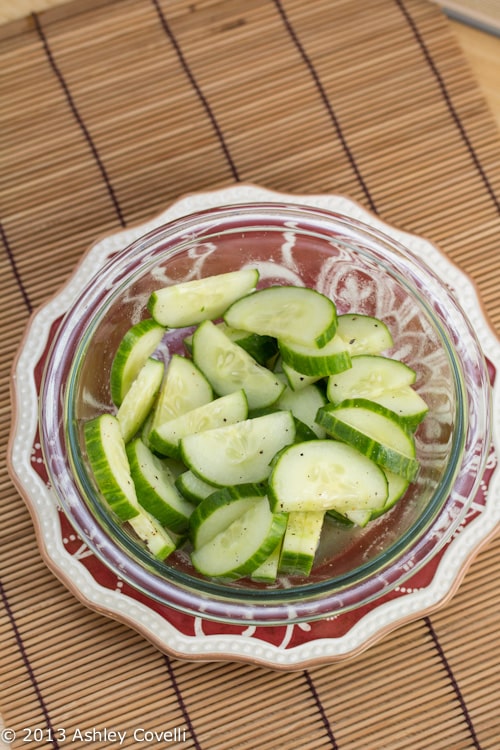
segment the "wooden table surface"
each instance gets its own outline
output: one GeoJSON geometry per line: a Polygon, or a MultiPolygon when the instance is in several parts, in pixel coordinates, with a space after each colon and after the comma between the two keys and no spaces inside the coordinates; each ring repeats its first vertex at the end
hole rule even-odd
{"type": "MultiPolygon", "coordinates": [[[[449,22],[465,54],[500,129],[500,87],[498,83],[500,79],[500,37],[476,29],[454,20],[450,20],[449,22]]],[[[0,0],[0,23],[4,23],[21,18],[35,11],[40,12],[54,6],[63,4],[69,0],[0,0]]]]}

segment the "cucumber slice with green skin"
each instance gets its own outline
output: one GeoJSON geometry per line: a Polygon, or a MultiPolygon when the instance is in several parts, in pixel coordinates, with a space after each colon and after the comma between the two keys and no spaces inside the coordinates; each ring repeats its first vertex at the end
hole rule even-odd
{"type": "Polygon", "coordinates": [[[278,411],[273,413],[234,424],[187,437],[181,440],[181,454],[185,464],[198,476],[206,482],[215,486],[223,486],[265,482],[271,470],[270,464],[275,454],[285,446],[293,443],[295,436],[295,426],[292,413],[283,411],[278,411]]]}
{"type": "Polygon", "coordinates": [[[345,512],[343,513],[338,511],[334,509],[330,509],[326,511],[326,517],[330,518],[344,526],[348,526],[349,527],[354,525],[354,522],[350,520],[347,516],[345,512]]]}
{"type": "Polygon", "coordinates": [[[258,498],[266,496],[266,490],[263,485],[250,484],[224,488],[216,491],[202,501],[195,509],[190,520],[190,539],[195,549],[203,546],[213,539],[216,535],[223,531],[235,520],[250,508],[258,498]]]}
{"type": "Polygon", "coordinates": [[[275,374],[255,361],[246,351],[232,341],[212,321],[206,320],[198,327],[193,336],[193,360],[203,373],[217,394],[224,395],[243,389],[247,397],[249,409],[254,409],[268,406],[276,401],[284,390],[284,384],[279,381],[275,374]]]}
{"type": "Polygon", "coordinates": [[[176,418],[188,412],[211,402],[214,396],[212,387],[196,365],[190,360],[174,353],[168,364],[164,380],[157,399],[145,436],[145,443],[154,449],[155,442],[161,444],[161,439],[157,434],[158,428],[166,422],[176,418]]]}
{"type": "Polygon", "coordinates": [[[160,560],[165,560],[177,548],[177,544],[175,540],[156,518],[141,508],[141,512],[133,518],[129,519],[128,523],[132,528],[136,534],[145,544],[147,548],[154,557],[160,560]]]}
{"type": "Polygon", "coordinates": [[[419,468],[419,463],[415,456],[415,443],[412,434],[403,427],[394,413],[382,406],[366,399],[353,399],[345,401],[338,405],[329,404],[319,409],[317,420],[326,430],[329,435],[352,446],[385,469],[401,476],[411,482],[416,478],[419,468]]]}
{"type": "Polygon", "coordinates": [[[232,303],[255,288],[259,278],[258,269],[242,269],[240,270],[189,281],[162,288],[152,293],[148,302],[148,309],[153,318],[160,324],[170,328],[180,328],[198,324],[203,321],[220,317],[232,303]]]}
{"type": "Polygon", "coordinates": [[[280,367],[286,378],[288,386],[294,391],[299,391],[309,386],[316,383],[324,377],[317,375],[313,376],[307,375],[298,372],[281,360],[280,367]]]}
{"type": "Polygon", "coordinates": [[[401,361],[378,355],[358,355],[351,358],[351,370],[332,375],[328,378],[327,389],[327,397],[333,403],[337,404],[344,400],[352,398],[365,398],[372,399],[392,390],[396,390],[404,386],[412,385],[416,380],[416,372],[401,361]]]}
{"type": "Polygon", "coordinates": [[[168,364],[164,381],[154,413],[153,429],[159,424],[179,416],[193,409],[206,404],[213,400],[214,395],[211,385],[203,374],[193,361],[177,354],[173,354],[168,364]]]}
{"type": "Polygon", "coordinates": [[[274,465],[268,481],[268,494],[273,508],[278,511],[291,512],[302,511],[325,512],[331,508],[343,514],[346,510],[359,509],[375,510],[384,506],[387,496],[387,480],[384,473],[379,466],[351,446],[334,440],[326,439],[296,444],[282,451],[274,465]]]}
{"type": "Polygon", "coordinates": [[[128,390],[117,412],[117,418],[126,444],[141,428],[146,420],[152,408],[161,385],[164,372],[164,363],[150,357],[144,365],[128,390]]]}
{"type": "Polygon", "coordinates": [[[283,338],[301,345],[323,347],[334,337],[337,326],[337,314],[335,304],[326,296],[312,289],[304,287],[282,286],[274,286],[259,290],[237,301],[225,312],[224,319],[226,324],[234,328],[269,336],[278,339],[283,338]]]}
{"type": "MultiPolygon", "coordinates": [[[[220,330],[233,342],[245,350],[249,355],[253,357],[258,364],[265,366],[275,357],[278,351],[277,341],[272,337],[232,328],[223,321],[216,324],[216,327],[220,330]]],[[[188,352],[192,355],[193,347],[193,333],[184,339],[184,344],[188,352]]]]}
{"type": "Polygon", "coordinates": [[[180,533],[188,530],[190,517],[194,509],[193,505],[186,501],[175,487],[170,469],[144,445],[141,439],[137,438],[127,445],[126,449],[132,478],[136,488],[137,498],[141,506],[153,516],[164,526],[175,532],[180,533]]]}
{"type": "Polygon", "coordinates": [[[111,510],[123,521],[128,520],[139,514],[140,509],[126,453],[125,445],[118,420],[112,414],[103,414],[85,423],[84,428],[84,436],[87,455],[96,483],[111,510]]]}
{"type": "Polygon", "coordinates": [[[286,523],[286,515],[272,513],[268,500],[266,496],[256,499],[248,509],[227,527],[204,545],[192,552],[191,561],[196,570],[209,577],[222,577],[233,580],[251,575],[268,557],[275,548],[282,536],[286,523]]]}
{"type": "Polygon", "coordinates": [[[149,443],[154,451],[161,455],[165,455],[175,458],[181,458],[180,443],[183,438],[206,431],[240,422],[246,419],[248,414],[248,405],[245,392],[241,390],[213,400],[209,403],[187,412],[174,419],[167,420],[149,434],[149,443]]]}
{"type": "MultiPolygon", "coordinates": [[[[278,400],[276,404],[276,408],[291,411],[293,415],[300,423],[305,425],[313,434],[306,439],[311,439],[315,437],[322,439],[327,436],[325,430],[316,423],[315,419],[318,409],[327,403],[327,399],[320,389],[314,383],[298,391],[294,391],[287,386],[278,400]]],[[[296,432],[300,432],[299,428],[296,432]]]]}
{"type": "Polygon", "coordinates": [[[347,346],[349,352],[352,356],[364,354],[380,354],[393,346],[393,340],[391,332],[385,323],[379,319],[371,316],[350,313],[338,316],[338,321],[337,334],[343,339],[347,346]]]}
{"type": "Polygon", "coordinates": [[[187,470],[178,476],[175,482],[176,487],[187,500],[197,505],[204,499],[214,492],[215,488],[202,480],[189,470],[187,470]]]}
{"type": "Polygon", "coordinates": [[[379,511],[361,510],[356,509],[352,510],[347,510],[345,513],[346,518],[350,521],[355,525],[359,527],[364,528],[372,519],[374,513],[379,511]]]}
{"type": "Polygon", "coordinates": [[[165,328],[152,319],[145,319],[129,329],[121,341],[113,359],[110,375],[110,381],[111,397],[115,405],[119,407],[131,385],[146,362],[159,345],[165,333],[165,328]]]}
{"type": "Polygon", "coordinates": [[[328,380],[327,389],[327,397],[333,404],[338,404],[345,400],[355,398],[366,398],[388,408],[395,413],[408,428],[414,430],[426,415],[428,408],[424,400],[412,387],[416,379],[416,372],[401,361],[378,355],[361,355],[352,357],[352,366],[350,371],[331,376],[328,380]]]}
{"type": "Polygon", "coordinates": [[[418,426],[423,420],[428,412],[428,406],[422,397],[410,386],[403,386],[402,388],[385,393],[375,398],[369,399],[390,410],[409,431],[414,432],[418,426]]]}
{"type": "Polygon", "coordinates": [[[295,511],[288,513],[287,525],[283,540],[279,564],[279,572],[291,575],[309,575],[313,566],[316,553],[319,544],[325,513],[321,511],[317,512],[312,511],[308,512],[295,511]]]}
{"type": "Polygon", "coordinates": [[[283,363],[302,374],[319,378],[342,372],[351,368],[351,358],[344,341],[338,336],[336,336],[321,349],[314,346],[300,345],[285,339],[279,339],[278,344],[283,363]]]}
{"type": "Polygon", "coordinates": [[[409,481],[402,477],[389,471],[385,470],[386,477],[388,482],[388,496],[384,505],[383,508],[377,511],[372,511],[370,520],[374,520],[388,511],[403,497],[409,485],[409,481]]]}
{"type": "Polygon", "coordinates": [[[263,563],[251,573],[251,578],[252,580],[264,583],[271,583],[275,582],[278,575],[278,571],[282,542],[280,540],[273,551],[263,563]]]}

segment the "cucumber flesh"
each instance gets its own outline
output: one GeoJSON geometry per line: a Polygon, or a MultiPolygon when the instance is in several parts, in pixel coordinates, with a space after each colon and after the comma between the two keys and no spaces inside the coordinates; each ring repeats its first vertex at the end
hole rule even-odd
{"type": "Polygon", "coordinates": [[[360,398],[365,398],[386,407],[395,413],[410,429],[414,429],[426,415],[428,408],[425,402],[412,386],[415,382],[416,376],[415,371],[400,361],[378,355],[359,355],[352,358],[352,366],[349,371],[330,376],[327,385],[327,396],[332,403],[338,404],[347,399],[360,398]]]}
{"type": "Polygon", "coordinates": [[[237,344],[231,341],[225,333],[211,321],[207,320],[198,327],[193,336],[193,360],[204,374],[217,394],[224,395],[243,389],[246,395],[250,409],[256,409],[268,406],[276,401],[284,389],[283,383],[268,369],[259,364],[243,349],[237,344]]]}
{"type": "Polygon", "coordinates": [[[396,390],[405,386],[412,385],[417,377],[415,371],[400,361],[379,355],[358,355],[352,357],[350,370],[329,377],[327,387],[327,397],[333,403],[338,403],[349,398],[358,398],[362,397],[370,399],[380,396],[389,391],[396,390]]]}
{"type": "Polygon", "coordinates": [[[293,443],[295,436],[295,426],[292,413],[283,411],[279,411],[187,437],[181,441],[181,455],[186,465],[198,476],[205,481],[216,486],[222,486],[264,482],[271,472],[270,463],[275,455],[286,445],[293,443]]]}
{"type": "Polygon", "coordinates": [[[160,424],[166,421],[177,417],[193,409],[208,403],[213,400],[213,391],[207,380],[193,361],[174,353],[171,358],[166,369],[165,378],[155,407],[151,429],[155,429],[160,424]]]}
{"type": "Polygon", "coordinates": [[[138,500],[142,507],[158,520],[162,525],[177,533],[187,532],[190,517],[194,509],[193,505],[186,501],[180,494],[174,484],[170,470],[161,459],[154,455],[144,444],[140,438],[136,438],[126,448],[129,461],[131,475],[135,485],[138,500]]]}
{"type": "Polygon", "coordinates": [[[279,360],[279,368],[277,372],[281,369],[285,376],[289,387],[294,391],[299,391],[308,386],[317,383],[323,376],[316,375],[314,376],[306,375],[297,371],[281,360],[279,360]]]}
{"type": "Polygon", "coordinates": [[[223,531],[235,520],[253,505],[257,499],[263,497],[266,493],[263,486],[250,484],[237,487],[228,487],[214,492],[206,498],[197,506],[190,519],[190,538],[194,548],[197,549],[210,541],[218,534],[223,531]]]}
{"type": "Polygon", "coordinates": [[[278,341],[279,349],[283,362],[296,371],[305,375],[320,378],[348,370],[351,366],[351,357],[345,342],[340,336],[335,336],[320,349],[313,345],[301,345],[283,338],[278,341]]]}
{"type": "Polygon", "coordinates": [[[428,411],[428,406],[422,397],[410,386],[404,386],[397,390],[388,391],[375,398],[369,399],[374,401],[378,404],[385,407],[395,414],[399,421],[411,431],[414,431],[425,417],[428,411]]]}
{"type": "Polygon", "coordinates": [[[175,481],[175,485],[182,495],[189,501],[197,505],[205,498],[214,492],[214,486],[208,484],[195,475],[190,470],[186,470],[179,475],[175,481]]]}
{"type": "Polygon", "coordinates": [[[136,516],[127,521],[136,534],[145,544],[150,553],[156,558],[160,560],[164,560],[176,549],[177,545],[174,539],[156,518],[141,508],[141,512],[136,516]]]}
{"type": "Polygon", "coordinates": [[[110,375],[110,381],[111,397],[115,405],[119,407],[133,382],[148,359],[158,347],[165,333],[165,328],[152,319],[145,319],[129,329],[121,341],[113,359],[110,375]]]}
{"type": "Polygon", "coordinates": [[[259,290],[235,302],[225,313],[224,320],[231,327],[273,337],[278,339],[282,338],[299,344],[323,347],[335,334],[337,326],[337,314],[335,305],[328,297],[312,289],[304,287],[282,286],[274,286],[259,290]]]}
{"type": "Polygon", "coordinates": [[[319,544],[324,518],[324,511],[314,512],[307,512],[295,511],[288,514],[287,525],[283,540],[279,564],[279,572],[291,575],[309,575],[313,566],[316,553],[319,544]]]}
{"type": "Polygon", "coordinates": [[[194,280],[162,288],[152,293],[148,302],[148,309],[153,318],[162,325],[172,328],[180,328],[195,325],[207,319],[219,318],[232,303],[255,288],[259,277],[257,269],[241,269],[241,270],[194,280]]]}
{"type": "Polygon", "coordinates": [[[130,470],[121,429],[116,417],[110,414],[103,414],[85,423],[84,428],[84,434],[87,456],[97,485],[107,503],[113,512],[123,521],[127,520],[139,514],[140,508],[130,470]]]}
{"type": "Polygon", "coordinates": [[[180,458],[180,443],[183,438],[219,427],[233,424],[246,419],[248,414],[248,403],[244,392],[241,390],[221,397],[187,412],[174,419],[167,420],[149,433],[149,443],[155,452],[175,458],[180,458]]]}
{"type": "Polygon", "coordinates": [[[304,424],[314,433],[312,437],[325,438],[326,434],[325,430],[316,423],[315,419],[318,409],[325,405],[327,401],[321,390],[314,383],[298,391],[294,391],[287,385],[285,389],[275,405],[277,409],[287,410],[291,411],[293,415],[299,422],[304,424]]]}
{"type": "Polygon", "coordinates": [[[268,481],[269,496],[274,508],[283,512],[304,511],[322,512],[333,509],[343,514],[346,510],[363,509],[375,510],[384,506],[387,496],[387,480],[384,473],[375,463],[351,446],[340,442],[327,439],[295,444],[282,452],[275,463],[268,481]]]}
{"type": "Polygon", "coordinates": [[[275,582],[278,575],[279,561],[280,559],[282,542],[280,540],[275,548],[262,564],[251,573],[251,579],[263,583],[271,583],[275,582]]]}
{"type": "Polygon", "coordinates": [[[319,409],[317,420],[326,430],[329,435],[352,446],[382,467],[399,475],[411,482],[415,479],[419,469],[419,463],[415,456],[415,444],[412,434],[402,426],[394,413],[382,406],[366,399],[353,399],[341,402],[338,406],[329,404],[319,409]]]}
{"type": "Polygon", "coordinates": [[[265,496],[256,499],[250,507],[227,527],[208,542],[199,548],[194,550],[191,556],[192,562],[196,570],[209,577],[220,577],[235,579],[251,575],[268,557],[279,542],[286,524],[286,515],[272,513],[268,500],[265,496]]]}
{"type": "Polygon", "coordinates": [[[117,418],[126,444],[141,428],[146,420],[152,408],[161,385],[164,371],[164,363],[150,357],[144,365],[128,390],[117,412],[117,418]]]}
{"type": "Polygon", "coordinates": [[[337,333],[344,341],[351,356],[363,354],[380,354],[393,346],[393,339],[389,329],[383,321],[375,317],[364,315],[350,313],[338,316],[338,322],[337,333]]]}

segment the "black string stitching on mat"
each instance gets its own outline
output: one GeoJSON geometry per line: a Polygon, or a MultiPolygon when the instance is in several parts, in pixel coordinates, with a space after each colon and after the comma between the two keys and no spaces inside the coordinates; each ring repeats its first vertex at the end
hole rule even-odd
{"type": "Polygon", "coordinates": [[[478,739],[468,708],[458,683],[455,677],[450,664],[442,647],[436,632],[432,624],[430,617],[424,617],[423,620],[427,627],[432,640],[441,660],[442,664],[445,669],[456,696],[459,702],[473,742],[476,750],[481,750],[481,746],[478,739]]]}
{"type": "Polygon", "coordinates": [[[313,697],[321,717],[333,750],[339,750],[339,747],[337,743],[330,723],[325,710],[315,686],[312,678],[308,670],[304,670],[304,676],[307,684],[313,697]]]}
{"type": "Polygon", "coordinates": [[[0,581],[0,596],[2,600],[13,630],[16,642],[35,692],[47,725],[47,728],[50,733],[47,739],[51,743],[54,750],[59,750],[60,746],[55,736],[56,731],[51,721],[50,716],[28,656],[23,639],[21,634],[4,588],[0,581]]]}
{"type": "Polygon", "coordinates": [[[32,313],[33,307],[19,271],[14,255],[2,223],[0,221],[0,234],[16,281],[29,313],[32,313]]]}
{"type": "Polygon", "coordinates": [[[186,60],[178,42],[171,29],[162,10],[158,0],[152,0],[162,26],[176,53],[179,61],[207,114],[218,139],[235,181],[240,183],[240,178],[236,167],[230,153],[223,134],[213,111],[210,106],[186,60]]]}
{"type": "Polygon", "coordinates": [[[316,85],[335,130],[338,138],[361,187],[372,211],[377,213],[376,206],[362,175],[352,152],[349,146],[333,107],[323,86],[320,78],[311,60],[307,54],[290,21],[286,13],[280,0],[273,0],[287,30],[309,71],[316,85]]]}
{"type": "Polygon", "coordinates": [[[32,13],[32,17],[37,31],[44,48],[47,58],[52,69],[59,82],[67,100],[69,106],[81,130],[97,164],[118,217],[121,226],[125,228],[126,224],[122,211],[112,184],[92,138],[80,114],[64,77],[53,56],[46,36],[38,17],[36,13],[32,13]]]}
{"type": "Polygon", "coordinates": [[[490,197],[500,215],[500,201],[497,197],[493,188],[475,150],[468,136],[464,126],[456,109],[442,77],[416,24],[414,20],[405,6],[402,0],[395,0],[396,5],[399,7],[412,31],[415,38],[438,84],[443,98],[463,141],[490,197]]]}
{"type": "Polygon", "coordinates": [[[178,684],[171,660],[165,653],[164,658],[172,685],[174,689],[178,703],[180,707],[191,737],[194,743],[196,750],[201,750],[201,746],[199,742],[186,705],[183,698],[181,689],[178,684]]]}

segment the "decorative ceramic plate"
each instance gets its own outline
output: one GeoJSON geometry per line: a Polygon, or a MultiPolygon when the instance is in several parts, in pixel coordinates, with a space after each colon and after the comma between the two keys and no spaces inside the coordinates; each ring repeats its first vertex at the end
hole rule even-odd
{"type": "Polygon", "coordinates": [[[493,443],[477,494],[460,528],[436,557],[401,586],[366,606],[318,621],[281,626],[253,626],[221,624],[179,612],[158,603],[137,592],[105,567],[79,538],[58,506],[50,487],[40,448],[37,424],[38,412],[37,402],[44,362],[57,325],[82,288],[110,256],[157,226],[199,210],[237,203],[272,201],[308,205],[340,213],[359,220],[391,236],[422,258],[445,279],[460,301],[482,344],[493,386],[493,413],[500,413],[500,396],[497,375],[500,368],[500,344],[486,322],[473,285],[467,277],[427,241],[391,228],[348,199],[337,196],[293,196],[280,194],[249,185],[241,185],[213,192],[191,195],[179,201],[151,222],[122,231],[97,242],[84,257],[70,280],[55,297],[33,315],[18,354],[13,375],[14,421],[9,452],[11,474],[34,517],[41,552],[48,566],[79,599],[92,609],[115,618],[134,628],[165,653],[185,659],[246,661],[278,669],[302,669],[313,664],[344,659],[355,655],[396,627],[436,610],[453,595],[474,556],[495,532],[500,522],[500,473],[497,460],[500,437],[497,424],[493,426],[493,443]]]}

